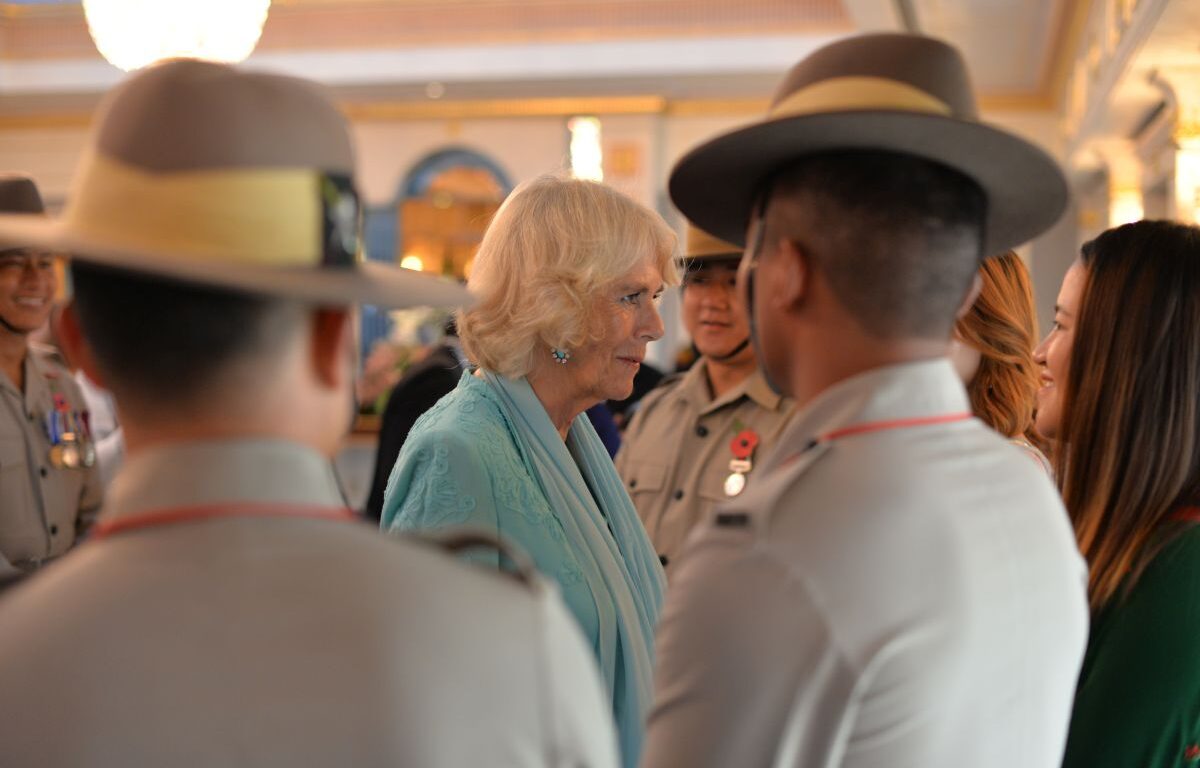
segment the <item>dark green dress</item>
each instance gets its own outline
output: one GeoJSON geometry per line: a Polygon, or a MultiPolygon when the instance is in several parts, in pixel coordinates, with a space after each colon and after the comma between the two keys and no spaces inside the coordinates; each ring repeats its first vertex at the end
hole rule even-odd
{"type": "Polygon", "coordinates": [[[1064,760],[1064,768],[1157,768],[1174,766],[1200,768],[1200,526],[1195,526],[1167,544],[1147,567],[1131,592],[1123,600],[1119,597],[1094,616],[1087,650],[1084,658],[1064,760]]]}

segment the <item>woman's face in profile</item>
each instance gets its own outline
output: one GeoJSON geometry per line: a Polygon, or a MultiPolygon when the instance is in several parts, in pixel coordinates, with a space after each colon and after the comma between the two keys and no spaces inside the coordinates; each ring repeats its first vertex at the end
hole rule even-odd
{"type": "Polygon", "coordinates": [[[598,337],[572,352],[570,360],[564,367],[581,394],[596,402],[612,399],[624,399],[632,393],[633,379],[645,356],[647,344],[663,335],[663,324],[656,305],[664,287],[661,273],[651,258],[647,258],[593,298],[598,324],[598,337]]]}
{"type": "Polygon", "coordinates": [[[1056,439],[1060,428],[1062,413],[1062,386],[1066,381],[1083,286],[1086,278],[1086,271],[1081,261],[1076,260],[1065,275],[1056,301],[1054,321],[1049,332],[1034,352],[1034,360],[1041,368],[1041,387],[1037,394],[1037,413],[1035,426],[1040,434],[1049,439],[1056,439]]]}

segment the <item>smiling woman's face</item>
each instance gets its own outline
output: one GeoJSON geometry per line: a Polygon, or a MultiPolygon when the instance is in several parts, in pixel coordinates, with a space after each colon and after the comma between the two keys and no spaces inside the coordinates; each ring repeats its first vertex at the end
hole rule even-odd
{"type": "Polygon", "coordinates": [[[564,367],[581,398],[596,402],[612,399],[624,399],[632,393],[634,376],[645,356],[647,344],[663,335],[664,327],[656,305],[663,290],[663,278],[652,257],[648,257],[594,298],[594,310],[600,324],[599,337],[571,352],[571,357],[564,367]]]}
{"type": "Polygon", "coordinates": [[[1055,439],[1060,431],[1062,412],[1062,389],[1068,373],[1079,307],[1087,271],[1078,259],[1065,274],[1056,302],[1054,321],[1050,331],[1034,352],[1034,360],[1041,368],[1041,387],[1037,394],[1036,429],[1046,438],[1055,439]]]}

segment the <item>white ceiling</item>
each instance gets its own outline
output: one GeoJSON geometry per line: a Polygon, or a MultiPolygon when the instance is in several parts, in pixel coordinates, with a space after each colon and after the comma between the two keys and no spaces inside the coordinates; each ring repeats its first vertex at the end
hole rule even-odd
{"type": "MultiPolygon", "coordinates": [[[[784,71],[813,48],[852,30],[897,30],[912,28],[951,40],[964,51],[980,94],[1046,104],[1055,50],[1071,0],[842,0],[840,12],[849,22],[843,32],[816,18],[818,5],[827,19],[831,0],[778,0],[814,8],[812,30],[804,29],[803,16],[785,32],[766,30],[725,34],[711,28],[697,34],[694,24],[676,34],[595,39],[541,41],[534,39],[477,43],[466,41],[401,46],[289,48],[278,44],[254,54],[251,64],[317,79],[339,88],[348,99],[421,100],[431,80],[445,85],[445,99],[497,99],[545,96],[658,95],[672,99],[766,99],[784,71]]],[[[89,50],[72,57],[0,57],[0,115],[82,108],[122,76],[89,50]]],[[[283,9],[325,6],[347,9],[383,6],[383,0],[292,0],[278,4],[283,9]]],[[[389,0],[393,4],[439,12],[431,0],[389,0]]],[[[499,0],[453,0],[453,7],[494,7],[499,0]]],[[[584,0],[522,0],[526,6],[570,5],[584,0]]],[[[614,14],[633,0],[606,0],[614,14]]],[[[0,25],[21,23],[21,17],[0,13],[0,25]]],[[[779,5],[759,2],[764,12],[779,5]]],[[[64,14],[62,24],[80,23],[64,14]]],[[[674,0],[676,6],[701,5],[674,0]]]]}

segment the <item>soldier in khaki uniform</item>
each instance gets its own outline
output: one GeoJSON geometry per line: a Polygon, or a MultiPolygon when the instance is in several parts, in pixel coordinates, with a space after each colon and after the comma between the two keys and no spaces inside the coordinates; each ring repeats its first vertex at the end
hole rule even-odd
{"type": "Polygon", "coordinates": [[[112,392],[121,413],[128,453],[87,544],[10,591],[0,603],[0,760],[6,768],[270,766],[479,766],[616,768],[616,738],[601,680],[588,645],[553,587],[510,555],[516,574],[479,570],[442,551],[476,547],[507,550],[482,534],[435,542],[388,538],[359,521],[342,498],[330,463],[351,424],[355,359],[354,304],[455,306],[469,298],[453,282],[360,260],[360,208],[352,176],[356,164],[347,123],[329,96],[311,82],[179,59],[140,70],[105,97],[61,221],[0,215],[0,243],[24,240],[72,253],[73,304],[62,315],[62,345],[89,376],[112,392]]]}
{"type": "Polygon", "coordinates": [[[683,290],[683,321],[701,356],[692,368],[647,395],[625,433],[622,448],[616,459],[617,467],[664,566],[670,566],[692,527],[718,503],[740,494],[753,475],[755,464],[774,445],[793,412],[792,402],[771,390],[758,368],[751,345],[748,320],[735,288],[740,249],[697,228],[688,227],[683,290]]]}
{"type": "MultiPolygon", "coordinates": [[[[0,246],[0,469],[0,583],[14,580],[68,551],[99,508],[102,494],[83,394],[53,349],[30,343],[29,334],[47,322],[57,285],[53,257],[40,249],[0,246]]],[[[22,176],[0,177],[0,212],[42,214],[42,201],[34,182],[22,176]]]]}

